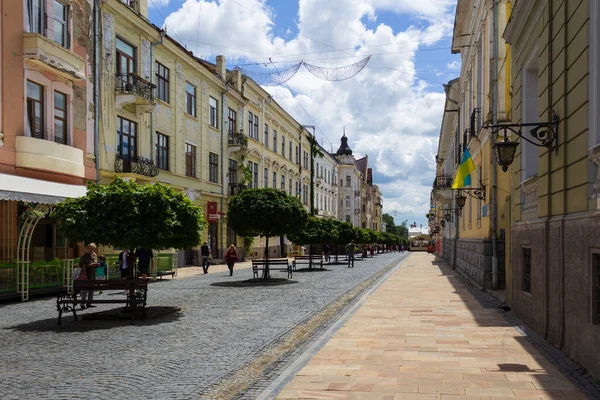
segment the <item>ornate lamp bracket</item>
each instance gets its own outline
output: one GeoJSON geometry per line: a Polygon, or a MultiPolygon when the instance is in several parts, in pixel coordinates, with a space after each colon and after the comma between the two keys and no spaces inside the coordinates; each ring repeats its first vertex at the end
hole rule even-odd
{"type": "Polygon", "coordinates": [[[476,188],[468,188],[452,189],[455,190],[459,190],[464,191],[473,198],[485,201],[486,195],[486,188],[480,180],[480,187],[476,188]]]}
{"type": "Polygon", "coordinates": [[[538,147],[545,147],[550,150],[554,150],[556,155],[558,151],[558,132],[559,118],[554,110],[551,122],[526,123],[514,124],[499,124],[486,126],[492,129],[492,133],[498,135],[501,131],[505,142],[510,142],[507,135],[508,131],[515,134],[524,140],[538,147]],[[528,138],[526,134],[523,132],[523,128],[533,128],[531,129],[526,129],[532,139],[528,138]]]}

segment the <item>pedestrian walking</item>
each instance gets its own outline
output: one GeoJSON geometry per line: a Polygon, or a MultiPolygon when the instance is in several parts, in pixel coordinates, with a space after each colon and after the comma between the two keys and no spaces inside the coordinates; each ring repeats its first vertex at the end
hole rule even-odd
{"type": "Polygon", "coordinates": [[[153,251],[151,250],[145,249],[139,246],[136,250],[135,255],[138,260],[138,269],[142,279],[147,279],[148,275],[150,271],[150,266],[151,262],[154,257],[153,251]]]}
{"type": "Polygon", "coordinates": [[[355,245],[353,239],[347,246],[346,244],[346,249],[348,261],[348,268],[353,268],[354,266],[354,255],[356,250],[355,245]]]}
{"type": "MultiPolygon", "coordinates": [[[[98,267],[98,260],[96,252],[96,246],[93,242],[87,245],[87,252],[83,254],[80,258],[78,266],[81,270],[79,280],[95,280],[96,270],[97,265],[98,267]]],[[[88,300],[85,304],[86,307],[96,307],[92,304],[93,296],[93,290],[89,290],[87,293],[87,299],[81,299],[84,300],[88,300]]]]}
{"type": "Polygon", "coordinates": [[[233,274],[233,270],[235,262],[238,260],[238,256],[236,248],[232,243],[225,255],[225,260],[227,264],[231,277],[233,274]]]}
{"type": "Polygon", "coordinates": [[[123,250],[119,255],[118,266],[119,264],[120,275],[121,279],[125,279],[129,277],[130,260],[133,258],[130,255],[131,250],[123,250]]]}
{"type": "Polygon", "coordinates": [[[370,253],[372,259],[374,255],[374,247],[372,244],[370,247],[370,253]]]}
{"type": "Polygon", "coordinates": [[[330,261],[330,255],[331,251],[329,246],[326,243],[323,248],[323,251],[325,262],[329,263],[330,261]]]}
{"type": "MultiPolygon", "coordinates": [[[[95,278],[97,280],[103,280],[108,279],[108,272],[107,268],[106,257],[103,255],[98,255],[98,266],[96,267],[95,278]]],[[[99,291],[98,294],[103,294],[103,291],[99,291]]]]}
{"type": "Polygon", "coordinates": [[[207,242],[204,242],[202,246],[201,247],[201,251],[202,267],[205,275],[208,273],[209,263],[209,258],[211,253],[207,242]]]}

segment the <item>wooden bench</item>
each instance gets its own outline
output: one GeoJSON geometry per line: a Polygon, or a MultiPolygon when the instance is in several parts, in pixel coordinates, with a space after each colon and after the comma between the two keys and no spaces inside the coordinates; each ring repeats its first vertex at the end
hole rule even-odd
{"type": "Polygon", "coordinates": [[[310,266],[311,260],[313,265],[318,264],[319,264],[321,270],[322,268],[323,270],[323,257],[320,255],[316,254],[312,254],[310,255],[305,255],[295,256],[293,261],[292,264],[293,270],[296,270],[296,265],[299,264],[309,264],[310,266]]]}
{"type": "Polygon", "coordinates": [[[62,323],[61,318],[63,312],[72,311],[74,318],[74,322],[78,320],[76,312],[76,306],[88,303],[88,300],[77,299],[82,290],[105,291],[127,291],[127,296],[123,298],[102,299],[94,298],[92,304],[125,304],[125,307],[130,307],[132,316],[132,322],[134,322],[136,313],[140,308],[145,319],[146,313],[145,309],[147,297],[148,279],[114,279],[112,280],[75,280],[73,283],[73,293],[59,295],[57,299],[58,325],[62,323]]]}
{"type": "MultiPolygon", "coordinates": [[[[292,278],[292,265],[290,265],[288,259],[287,258],[283,259],[268,259],[269,267],[269,272],[278,270],[283,271],[287,271],[288,275],[288,279],[292,278]]],[[[254,278],[258,278],[259,270],[264,273],[265,268],[267,260],[263,259],[259,259],[255,260],[252,260],[252,269],[254,278]]]]}

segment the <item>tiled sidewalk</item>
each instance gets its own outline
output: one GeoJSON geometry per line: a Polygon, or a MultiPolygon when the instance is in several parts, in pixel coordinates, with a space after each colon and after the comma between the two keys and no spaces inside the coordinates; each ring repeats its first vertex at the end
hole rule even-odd
{"type": "Polygon", "coordinates": [[[483,399],[491,400],[514,399],[587,399],[585,395],[579,391],[516,330],[495,309],[483,309],[454,276],[453,271],[444,264],[434,261],[434,256],[423,253],[415,253],[372,294],[358,310],[280,393],[278,399],[415,399],[462,400],[483,399]]]}

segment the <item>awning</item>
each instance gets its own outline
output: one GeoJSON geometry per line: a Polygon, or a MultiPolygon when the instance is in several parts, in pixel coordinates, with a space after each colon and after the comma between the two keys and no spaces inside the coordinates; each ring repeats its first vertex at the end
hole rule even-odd
{"type": "Polygon", "coordinates": [[[12,175],[4,174],[0,174],[0,200],[8,200],[47,204],[55,204],[60,202],[67,198],[75,198],[85,196],[86,192],[86,186],[82,185],[73,185],[28,178],[12,175]]]}

